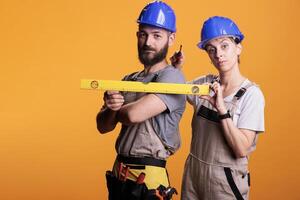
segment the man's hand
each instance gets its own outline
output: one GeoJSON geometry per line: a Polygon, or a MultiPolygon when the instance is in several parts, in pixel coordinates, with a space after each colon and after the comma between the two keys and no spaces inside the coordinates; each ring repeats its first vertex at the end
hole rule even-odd
{"type": "Polygon", "coordinates": [[[209,101],[211,105],[215,107],[217,109],[218,113],[222,115],[227,113],[227,110],[224,102],[223,95],[223,89],[221,85],[216,81],[211,85],[211,89],[214,91],[215,95],[211,97],[212,96],[206,95],[201,95],[200,97],[201,99],[205,99],[209,101]]]}
{"type": "Polygon", "coordinates": [[[105,106],[110,109],[114,111],[118,111],[122,106],[124,102],[124,98],[119,91],[106,91],[104,95],[104,99],[103,97],[105,104],[105,106]]]}

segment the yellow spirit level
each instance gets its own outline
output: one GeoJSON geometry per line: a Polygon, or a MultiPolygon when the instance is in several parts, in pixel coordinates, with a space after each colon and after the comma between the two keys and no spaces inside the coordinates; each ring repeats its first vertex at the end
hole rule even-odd
{"type": "Polygon", "coordinates": [[[83,79],[81,81],[81,89],[102,90],[107,90],[124,91],[135,92],[156,93],[179,94],[205,95],[209,95],[209,85],[184,84],[168,83],[163,83],[151,82],[147,83],[131,81],[121,81],[105,80],[83,79]]]}

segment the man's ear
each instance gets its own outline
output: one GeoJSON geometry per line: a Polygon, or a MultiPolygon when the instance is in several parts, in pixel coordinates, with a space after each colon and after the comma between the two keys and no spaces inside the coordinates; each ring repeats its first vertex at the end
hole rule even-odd
{"type": "Polygon", "coordinates": [[[241,43],[240,43],[236,45],[237,47],[237,55],[240,55],[242,51],[242,47],[241,43]]]}
{"type": "Polygon", "coordinates": [[[168,45],[171,46],[173,45],[175,38],[175,33],[170,33],[169,38],[168,45]]]}

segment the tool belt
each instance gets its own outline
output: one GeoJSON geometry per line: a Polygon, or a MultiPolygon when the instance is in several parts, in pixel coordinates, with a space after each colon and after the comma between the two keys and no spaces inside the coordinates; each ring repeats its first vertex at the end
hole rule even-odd
{"type": "Polygon", "coordinates": [[[107,185],[109,193],[109,200],[167,200],[171,199],[172,195],[177,192],[175,188],[169,187],[167,188],[161,185],[156,189],[148,189],[144,181],[146,174],[142,171],[136,178],[136,180],[131,180],[127,178],[130,172],[128,168],[134,167],[130,165],[138,165],[145,168],[145,165],[148,165],[161,167],[165,167],[166,161],[162,160],[158,160],[153,158],[146,158],[126,157],[118,155],[117,159],[119,163],[118,168],[118,172],[117,176],[111,171],[107,171],[106,174],[107,185]]]}
{"type": "Polygon", "coordinates": [[[145,199],[145,195],[146,195],[148,190],[144,182],[140,184],[138,183],[128,179],[124,180],[120,180],[119,178],[115,177],[111,171],[107,171],[106,174],[107,186],[109,193],[109,200],[141,200],[145,199]]]}
{"type": "Polygon", "coordinates": [[[118,161],[124,163],[128,164],[143,165],[147,165],[161,167],[165,168],[166,164],[166,162],[165,160],[161,160],[149,157],[141,157],[143,158],[137,157],[127,157],[120,155],[118,155],[117,158],[118,161]]]}

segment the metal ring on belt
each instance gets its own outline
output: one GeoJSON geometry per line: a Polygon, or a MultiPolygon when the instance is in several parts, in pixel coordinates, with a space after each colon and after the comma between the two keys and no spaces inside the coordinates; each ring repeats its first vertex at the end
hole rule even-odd
{"type": "Polygon", "coordinates": [[[165,168],[166,164],[166,162],[165,160],[161,160],[149,157],[128,157],[120,155],[119,156],[118,154],[117,159],[119,162],[123,162],[125,164],[130,164],[143,165],[147,165],[160,167],[165,168]]]}

